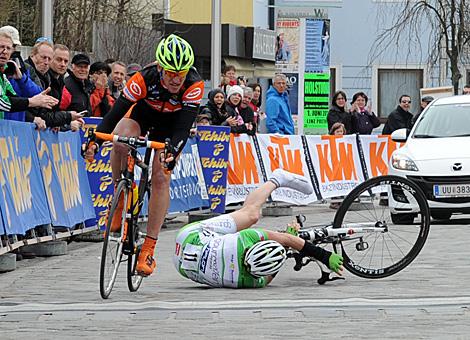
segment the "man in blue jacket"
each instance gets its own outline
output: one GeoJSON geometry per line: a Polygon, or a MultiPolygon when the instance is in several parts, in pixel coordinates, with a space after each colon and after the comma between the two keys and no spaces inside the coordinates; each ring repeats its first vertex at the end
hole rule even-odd
{"type": "Polygon", "coordinates": [[[276,74],[273,80],[273,84],[266,93],[266,122],[267,132],[288,135],[294,135],[294,123],[293,121],[287,93],[287,77],[283,74],[276,74]]]}

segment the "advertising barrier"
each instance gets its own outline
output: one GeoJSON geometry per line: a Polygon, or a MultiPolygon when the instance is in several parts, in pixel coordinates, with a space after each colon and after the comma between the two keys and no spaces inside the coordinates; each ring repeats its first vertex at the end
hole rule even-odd
{"type": "Polygon", "coordinates": [[[52,223],[55,226],[62,226],[71,227],[78,223],[95,218],[89,185],[83,185],[88,183],[84,159],[80,156],[81,141],[76,132],[70,132],[56,133],[49,130],[39,132],[35,131],[37,151],[52,223]]]}
{"type": "Polygon", "coordinates": [[[198,129],[198,151],[210,204],[211,211],[218,213],[225,213],[227,173],[227,162],[229,153],[230,127],[214,126],[200,126],[198,129]]]}
{"type": "Polygon", "coordinates": [[[88,181],[84,171],[83,161],[79,155],[80,141],[78,134],[71,133],[56,133],[49,131],[36,132],[34,124],[12,121],[0,120],[0,193],[2,197],[0,201],[0,210],[4,229],[6,234],[18,234],[23,235],[29,230],[39,225],[48,224],[55,226],[72,227],[76,224],[94,217],[88,181]]]}
{"type": "Polygon", "coordinates": [[[51,223],[50,215],[37,154],[35,145],[33,139],[34,125],[12,121],[0,120],[0,185],[2,189],[2,199],[0,199],[0,207],[6,234],[25,234],[26,231],[38,225],[51,223]]]}
{"type": "Polygon", "coordinates": [[[311,181],[314,191],[311,195],[304,195],[296,191],[284,188],[275,190],[271,196],[274,201],[305,205],[322,199],[346,195],[360,183],[369,178],[388,174],[388,162],[392,152],[400,146],[391,140],[389,136],[381,135],[362,136],[358,135],[334,136],[327,135],[321,136],[279,135],[259,134],[252,137],[245,135],[232,135],[230,143],[230,150],[228,170],[227,197],[227,204],[243,202],[248,194],[255,189],[268,178],[274,169],[279,168],[308,177],[311,181]]]}
{"type": "MultiPolygon", "coordinates": [[[[308,177],[315,191],[309,196],[290,189],[282,188],[275,190],[271,196],[272,200],[303,205],[327,198],[346,195],[356,186],[367,178],[388,174],[388,161],[393,151],[400,146],[387,136],[378,135],[316,136],[292,136],[260,134],[254,136],[242,135],[230,135],[227,127],[208,126],[199,128],[198,137],[189,139],[172,174],[170,190],[170,212],[184,212],[209,206],[215,212],[224,212],[226,204],[243,202],[248,194],[269,178],[273,170],[279,168],[308,177]]],[[[111,146],[102,145],[95,162],[86,164],[88,177],[85,173],[85,162],[80,155],[81,141],[78,134],[71,132],[36,131],[33,124],[11,121],[0,121],[0,235],[21,234],[36,226],[46,224],[69,227],[89,219],[103,226],[107,207],[112,198],[113,186],[109,161],[111,146]]],[[[87,119],[88,125],[96,125],[97,120],[87,119]]]]}

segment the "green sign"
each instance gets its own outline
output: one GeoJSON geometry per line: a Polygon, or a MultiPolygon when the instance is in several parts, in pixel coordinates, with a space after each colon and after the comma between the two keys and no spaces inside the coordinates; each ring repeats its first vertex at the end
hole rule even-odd
{"type": "Polygon", "coordinates": [[[323,134],[328,133],[327,116],[329,108],[330,78],[330,73],[304,73],[304,134],[323,134]]]}

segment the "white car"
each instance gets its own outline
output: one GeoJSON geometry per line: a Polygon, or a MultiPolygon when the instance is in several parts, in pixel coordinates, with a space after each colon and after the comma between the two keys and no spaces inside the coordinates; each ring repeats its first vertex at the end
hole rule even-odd
{"type": "MultiPolygon", "coordinates": [[[[431,211],[431,216],[435,219],[449,219],[453,213],[470,213],[470,95],[462,95],[436,99],[422,113],[410,132],[405,129],[396,130],[392,134],[392,140],[400,142],[406,142],[404,146],[396,150],[392,155],[389,166],[389,174],[406,177],[419,185],[426,195],[431,211]]],[[[394,194],[392,193],[389,198],[392,209],[392,219],[412,222],[415,214],[404,211],[393,211],[394,201],[394,194]]]]}

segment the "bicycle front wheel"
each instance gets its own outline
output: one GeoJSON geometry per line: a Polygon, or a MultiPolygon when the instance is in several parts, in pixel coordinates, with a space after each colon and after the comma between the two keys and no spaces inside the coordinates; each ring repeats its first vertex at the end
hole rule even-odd
{"type": "MultiPolygon", "coordinates": [[[[129,242],[131,237],[133,238],[133,249],[132,253],[128,255],[127,268],[127,280],[129,291],[134,292],[138,290],[142,282],[143,277],[136,272],[137,260],[142,246],[144,241],[144,236],[139,230],[137,223],[134,223],[133,231],[132,229],[132,234],[133,235],[129,234],[129,242]]],[[[134,221],[137,222],[137,217],[134,221]]]]}
{"type": "Polygon", "coordinates": [[[349,232],[339,236],[339,242],[334,245],[334,250],[341,253],[344,258],[344,267],[350,272],[358,276],[366,278],[381,278],[390,276],[402,270],[414,260],[424,245],[428,235],[430,226],[430,214],[427,200],[419,187],[408,179],[391,175],[372,178],[360,184],[347,195],[334,217],[333,228],[350,228],[349,232]],[[355,234],[354,227],[374,227],[355,234]]]}
{"type": "Polygon", "coordinates": [[[107,299],[112,291],[122,257],[124,236],[126,219],[126,209],[129,195],[129,191],[126,180],[121,180],[118,185],[114,195],[108,215],[102,251],[100,271],[100,294],[103,299],[107,299]],[[120,214],[121,227],[114,231],[111,226],[113,218],[116,214],[120,214]]]}

